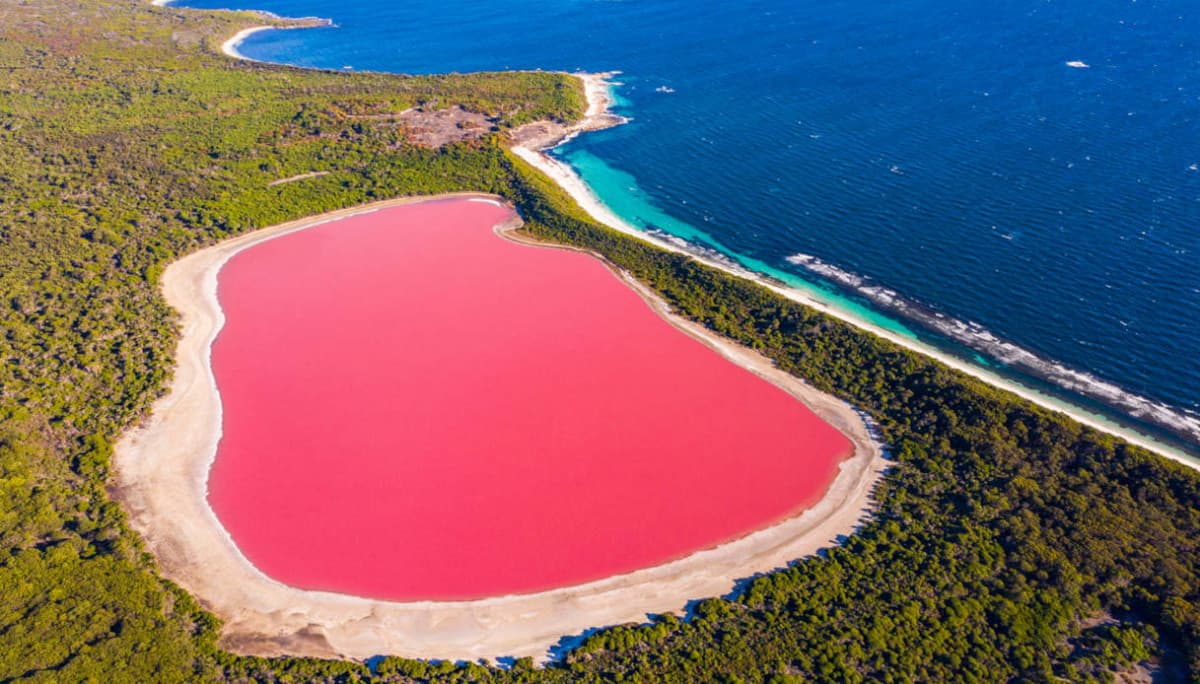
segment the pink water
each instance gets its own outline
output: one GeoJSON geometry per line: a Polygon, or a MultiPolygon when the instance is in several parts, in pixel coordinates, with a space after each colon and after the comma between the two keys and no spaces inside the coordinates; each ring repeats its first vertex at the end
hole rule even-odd
{"type": "Polygon", "coordinates": [[[822,496],[851,447],[848,440],[787,394],[672,327],[592,256],[515,244],[495,235],[490,227],[512,216],[510,210],[479,201],[450,200],[402,206],[325,224],[259,244],[234,256],[219,275],[219,298],[227,319],[213,347],[213,365],[223,405],[223,436],[209,482],[211,506],[247,558],[270,577],[290,585],[386,599],[466,599],[557,588],[650,567],[752,532],[799,512],[822,496]]]}

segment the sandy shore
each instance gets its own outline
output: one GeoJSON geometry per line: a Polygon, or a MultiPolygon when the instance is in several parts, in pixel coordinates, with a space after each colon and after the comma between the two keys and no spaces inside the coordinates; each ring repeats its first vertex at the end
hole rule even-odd
{"type": "Polygon", "coordinates": [[[920,341],[896,334],[854,314],[767,279],[756,273],[689,251],[678,245],[641,231],[612,212],[570,167],[547,154],[545,150],[557,145],[579,132],[609,127],[621,121],[606,112],[611,100],[605,74],[577,74],[583,79],[589,104],[584,120],[561,131],[557,139],[550,135],[515,139],[512,151],[519,157],[545,174],[561,187],[595,220],[609,227],[651,243],[662,249],[688,255],[710,266],[754,281],[782,296],[827,314],[911,350],[933,358],[944,364],[996,387],[1009,391],[1042,407],[1064,414],[1089,427],[1118,437],[1199,471],[1200,461],[1177,449],[1050,396],[1029,388],[981,367],[956,358],[920,341]]]}
{"type": "MultiPolygon", "coordinates": [[[[871,491],[886,464],[860,416],[849,405],[817,392],[795,378],[774,368],[768,359],[711,335],[708,331],[671,315],[665,303],[641,286],[624,277],[666,320],[743,366],[787,390],[852,439],[856,453],[843,463],[826,497],[802,515],[737,540],[660,566],[565,589],[474,601],[397,603],[293,588],[267,578],[243,557],[206,503],[206,483],[221,432],[221,406],[210,363],[210,347],[224,321],[216,296],[217,272],[232,255],[262,241],[336,219],[430,198],[414,198],[382,202],[267,228],[220,243],[170,264],[161,279],[166,300],[182,314],[182,333],[176,356],[177,366],[169,394],[157,402],[148,421],[125,434],[116,446],[114,492],[129,513],[131,526],[142,534],[165,576],[180,584],[225,621],[221,643],[233,651],[264,655],[289,654],[362,658],[383,654],[430,658],[465,659],[530,656],[543,661],[559,639],[599,626],[645,620],[647,614],[680,611],[689,600],[725,594],[741,578],[778,568],[851,534],[871,506],[871,491]]],[[[494,196],[466,195],[495,201],[494,196]]]]}
{"type": "Polygon", "coordinates": [[[241,54],[236,48],[252,34],[278,27],[263,25],[248,28],[239,31],[230,38],[222,43],[221,48],[222,53],[232,58],[250,61],[258,61],[241,54]]]}

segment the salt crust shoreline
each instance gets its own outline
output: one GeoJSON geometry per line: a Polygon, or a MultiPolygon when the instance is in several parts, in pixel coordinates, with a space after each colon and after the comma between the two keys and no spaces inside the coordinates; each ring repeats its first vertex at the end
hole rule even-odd
{"type": "MultiPolygon", "coordinates": [[[[211,367],[211,345],[224,321],[216,296],[217,272],[236,252],[269,239],[331,221],[417,201],[460,196],[502,203],[500,197],[468,193],[385,201],[282,224],[222,242],[171,264],[161,277],[164,296],[182,315],[181,337],[176,355],[177,368],[167,395],[155,403],[149,420],[124,434],[114,449],[114,497],[122,502],[164,575],[181,585],[224,621],[221,645],[237,652],[258,655],[299,655],[364,659],[381,654],[454,660],[529,656],[542,663],[561,640],[598,626],[645,621],[648,614],[680,612],[689,600],[727,593],[737,580],[781,567],[851,534],[870,512],[872,492],[886,466],[881,447],[852,407],[774,368],[768,359],[713,335],[705,329],[671,314],[666,303],[627,275],[613,271],[669,323],[804,401],[814,412],[848,436],[856,449],[842,464],[824,499],[797,516],[733,541],[662,565],[578,586],[537,593],[458,602],[390,602],[290,587],[261,574],[240,552],[207,503],[207,479],[221,434],[221,403],[211,367]]],[[[624,121],[607,113],[607,75],[582,75],[589,106],[582,123],[545,131],[546,142],[624,121]]],[[[257,26],[240,31],[220,46],[226,56],[250,61],[236,49],[248,35],[273,27],[257,26]]],[[[519,217],[496,229],[504,237],[527,243],[511,231],[521,223],[519,217]]]]}
{"type": "Polygon", "coordinates": [[[1010,392],[1039,406],[1065,415],[1091,428],[1115,436],[1193,469],[1200,470],[1200,461],[1175,448],[1089,413],[1080,408],[1033,390],[1009,379],[940,351],[920,341],[898,335],[852,313],[818,300],[766,278],[757,273],[715,260],[705,255],[691,251],[634,227],[612,212],[593,192],[571,167],[549,155],[546,151],[583,131],[603,129],[621,122],[607,111],[612,102],[607,73],[594,74],[575,74],[583,80],[588,101],[587,113],[582,121],[566,129],[558,138],[541,138],[514,145],[512,151],[519,157],[546,175],[567,192],[586,213],[599,223],[652,244],[661,249],[687,255],[707,265],[731,274],[751,280],[784,297],[834,317],[910,350],[927,356],[993,386],[1010,392]]]}
{"type": "MultiPolygon", "coordinates": [[[[164,272],[161,285],[167,302],[182,313],[181,337],[176,355],[177,366],[168,394],[156,403],[148,420],[125,434],[115,447],[113,496],[125,505],[132,527],[142,535],[165,576],[182,586],[225,622],[221,645],[236,652],[258,655],[297,655],[364,659],[381,654],[440,659],[471,660],[529,656],[543,663],[559,640],[595,627],[646,620],[647,614],[680,612],[689,600],[726,594],[738,580],[785,566],[852,533],[870,511],[872,491],[886,465],[879,445],[852,407],[775,368],[769,359],[717,337],[704,328],[671,314],[668,305],[645,287],[614,271],[668,322],[737,363],[792,394],[853,441],[855,453],[840,464],[839,471],[824,498],[798,516],[730,542],[654,567],[581,585],[542,592],[468,601],[391,602],[289,587],[264,575],[243,556],[206,502],[207,478],[221,434],[221,404],[211,367],[211,345],[224,321],[217,297],[217,273],[236,252],[276,237],[347,217],[416,202],[455,197],[502,201],[496,196],[466,193],[385,201],[282,224],[227,240],[173,262],[164,272]]],[[[517,217],[496,228],[503,237],[530,242],[510,232],[521,224],[517,217]]]]}

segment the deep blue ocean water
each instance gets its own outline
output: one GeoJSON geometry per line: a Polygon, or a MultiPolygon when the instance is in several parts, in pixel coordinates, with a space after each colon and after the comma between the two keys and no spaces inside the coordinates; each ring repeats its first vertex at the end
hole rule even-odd
{"type": "MultiPolygon", "coordinates": [[[[623,72],[616,93],[631,124],[578,138],[554,152],[575,167],[603,201],[630,222],[686,238],[793,283],[827,289],[831,298],[848,297],[901,327],[988,364],[1029,372],[1063,392],[1100,391],[1123,412],[1150,412],[1184,432],[1200,408],[1200,6],[1195,0],[1000,0],[987,4],[939,0],[756,0],[734,3],[659,0],[465,0],[458,2],[351,0],[240,0],[238,5],[288,16],[328,16],[334,28],[256,33],[238,48],[248,57],[312,67],[416,73],[527,68],[623,72]]],[[[192,7],[229,8],[231,0],[188,0],[192,7]]]]}

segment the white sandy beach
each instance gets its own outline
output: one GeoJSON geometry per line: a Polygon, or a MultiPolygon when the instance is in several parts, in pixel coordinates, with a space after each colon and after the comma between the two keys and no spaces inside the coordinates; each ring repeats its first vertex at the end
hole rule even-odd
{"type": "Polygon", "coordinates": [[[1085,425],[1112,435],[1200,471],[1200,462],[1184,453],[1149,437],[1117,425],[1077,407],[1026,387],[981,367],[956,358],[918,340],[902,336],[878,326],[854,314],[808,296],[801,292],[772,282],[755,273],[684,249],[677,245],[640,230],[623,220],[602,203],[573,169],[544,152],[577,132],[608,127],[617,123],[607,112],[611,99],[605,74],[577,74],[583,79],[589,104],[584,120],[566,130],[556,139],[541,137],[525,140],[519,139],[512,149],[516,155],[545,174],[561,187],[595,220],[618,231],[635,236],[665,250],[688,255],[712,267],[752,280],[782,296],[820,311],[911,350],[933,358],[944,364],[994,386],[1009,391],[1042,407],[1064,414],[1085,425]]]}
{"type": "Polygon", "coordinates": [[[221,50],[224,54],[232,58],[248,61],[257,61],[242,54],[237,50],[238,46],[254,33],[276,28],[272,26],[263,25],[247,28],[239,31],[230,38],[222,43],[221,50]]]}
{"type": "MultiPolygon", "coordinates": [[[[598,626],[644,621],[648,613],[679,612],[689,600],[725,594],[738,579],[777,568],[834,543],[839,536],[851,534],[870,509],[871,492],[885,466],[879,446],[853,408],[774,368],[770,361],[669,313],[667,305],[643,287],[625,279],[672,324],[797,397],[853,440],[856,453],[843,463],[825,498],[802,515],[720,546],[659,566],[579,586],[538,593],[462,602],[388,602],[288,587],[264,576],[243,557],[206,503],[207,477],[221,435],[221,404],[210,364],[210,348],[224,320],[216,295],[217,272],[233,254],[265,240],[340,218],[431,198],[413,198],[382,202],[279,225],[235,238],[184,257],[167,268],[162,280],[165,299],[182,314],[182,333],[176,357],[178,363],[169,394],[157,402],[148,421],[122,436],[114,457],[116,494],[166,576],[181,585],[224,620],[223,645],[238,652],[266,655],[289,654],[362,658],[383,654],[445,659],[467,659],[532,656],[541,662],[560,639],[598,626]]],[[[499,201],[487,195],[466,196],[499,201]]]]}

